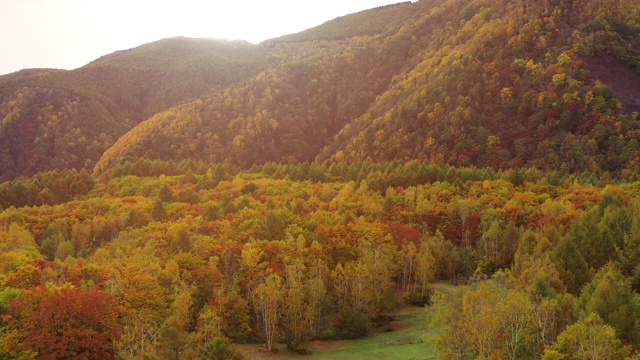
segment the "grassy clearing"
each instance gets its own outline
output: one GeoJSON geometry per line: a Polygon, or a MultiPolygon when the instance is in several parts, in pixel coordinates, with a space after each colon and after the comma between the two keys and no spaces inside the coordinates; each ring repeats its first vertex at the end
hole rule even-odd
{"type": "Polygon", "coordinates": [[[426,317],[426,309],[418,307],[403,307],[393,313],[394,319],[391,323],[380,328],[372,335],[363,339],[331,341],[313,341],[310,345],[313,354],[307,356],[303,356],[287,351],[285,344],[278,347],[282,350],[278,353],[261,353],[257,345],[240,345],[239,348],[252,359],[356,359],[378,359],[427,360],[436,358],[436,351],[430,340],[433,334],[429,329],[426,317]]]}
{"type": "Polygon", "coordinates": [[[461,288],[461,286],[459,285],[454,285],[450,283],[446,282],[436,282],[430,284],[431,289],[436,290],[443,292],[447,292],[449,293],[461,288]]]}

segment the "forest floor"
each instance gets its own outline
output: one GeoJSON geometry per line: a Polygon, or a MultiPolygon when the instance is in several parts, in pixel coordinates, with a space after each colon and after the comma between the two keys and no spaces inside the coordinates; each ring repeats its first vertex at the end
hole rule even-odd
{"type": "MultiPolygon", "coordinates": [[[[369,336],[365,338],[352,340],[315,340],[310,343],[311,355],[301,355],[287,350],[285,344],[279,344],[277,353],[267,353],[261,351],[261,345],[236,345],[251,359],[353,359],[372,359],[425,360],[436,359],[437,353],[432,341],[435,334],[430,328],[427,316],[427,308],[423,307],[405,305],[388,314],[392,318],[391,322],[379,327],[369,336]]],[[[455,286],[441,283],[432,285],[436,290],[447,291],[455,286]]]]}

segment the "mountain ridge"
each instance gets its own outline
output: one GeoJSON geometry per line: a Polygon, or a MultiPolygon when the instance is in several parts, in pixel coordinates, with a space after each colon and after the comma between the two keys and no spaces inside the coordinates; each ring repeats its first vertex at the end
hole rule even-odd
{"type": "MultiPolygon", "coordinates": [[[[0,77],[0,141],[0,178],[5,180],[21,175],[32,175],[37,172],[64,168],[91,169],[102,153],[120,137],[140,122],[157,112],[173,106],[214,92],[257,72],[266,65],[267,60],[261,53],[260,47],[247,45],[242,48],[237,43],[215,40],[173,38],[110,54],[75,70],[37,69],[24,70],[0,77]],[[56,104],[49,103],[45,94],[50,90],[76,97],[79,105],[92,114],[90,119],[64,116],[62,123],[75,129],[77,139],[84,138],[89,145],[93,143],[93,149],[62,146],[46,139],[50,138],[46,129],[58,130],[52,124],[59,121],[50,117],[56,114],[45,114],[50,105],[57,111],[56,104]],[[39,95],[31,100],[32,111],[15,107],[16,99],[29,89],[34,89],[39,95]],[[60,162],[32,162],[33,156],[54,157],[58,155],[63,158],[60,162]],[[73,155],[85,157],[84,161],[78,162],[72,159],[73,155]],[[85,122],[85,127],[71,124],[78,121],[85,122]],[[23,127],[32,128],[32,131],[21,131],[23,127]],[[24,116],[14,116],[19,113],[32,115],[24,116]],[[105,123],[107,128],[99,130],[105,123]],[[46,143],[41,148],[36,145],[46,143]],[[29,155],[34,151],[39,154],[29,155]]],[[[61,137],[72,134],[57,134],[61,137]]]]}
{"type": "Polygon", "coordinates": [[[354,37],[361,36],[370,36],[379,35],[397,26],[401,25],[416,14],[406,10],[416,10],[429,5],[435,1],[424,1],[405,1],[378,7],[338,17],[319,25],[303,31],[266,40],[260,43],[266,46],[272,46],[278,43],[283,43],[317,41],[330,41],[343,40],[354,37]]]}
{"type": "MultiPolygon", "coordinates": [[[[371,160],[418,159],[448,163],[455,166],[528,167],[609,173],[632,180],[640,170],[640,151],[634,88],[627,84],[621,91],[599,78],[588,63],[597,57],[615,62],[614,69],[627,67],[626,78],[637,77],[640,61],[637,36],[640,31],[637,0],[626,0],[614,3],[581,1],[492,1],[425,0],[395,4],[340,17],[314,28],[254,45],[244,42],[223,42],[206,39],[170,38],[109,54],[71,72],[33,70],[0,78],[0,103],[10,103],[21,87],[63,87],[100,105],[88,107],[94,112],[107,114],[105,123],[119,123],[124,130],[111,131],[87,162],[71,164],[101,174],[117,164],[142,158],[175,161],[187,159],[209,162],[228,162],[245,167],[266,162],[314,161],[324,163],[371,160]]],[[[42,165],[27,170],[15,166],[22,144],[9,149],[0,149],[3,179],[52,168],[42,165]]],[[[91,142],[102,134],[92,133],[86,138],[91,142]]],[[[0,111],[0,118],[7,118],[9,111],[0,111]]]]}
{"type": "MultiPolygon", "coordinates": [[[[352,50],[355,46],[376,48],[365,53],[376,58],[363,72],[396,60],[389,88],[375,94],[360,114],[342,122],[343,127],[334,138],[327,138],[314,159],[319,162],[408,159],[424,159],[461,166],[469,165],[503,167],[533,166],[545,169],[560,168],[564,171],[624,172],[637,171],[637,122],[634,114],[625,115],[623,104],[609,86],[592,78],[585,62],[596,54],[616,58],[626,64],[635,62],[638,56],[634,46],[635,25],[617,26],[622,29],[633,28],[625,33],[610,31],[608,23],[621,23],[634,6],[633,2],[621,2],[608,10],[586,1],[537,3],[533,2],[439,1],[416,15],[391,35],[358,36],[335,42],[315,39],[317,46],[336,46],[337,42],[352,50]]],[[[222,154],[232,154],[223,159],[245,166],[266,161],[311,161],[306,157],[290,158],[274,152],[272,157],[264,158],[268,144],[259,149],[243,148],[240,141],[245,135],[234,133],[219,147],[222,154]],[[254,161],[238,153],[256,153],[254,161]]],[[[122,146],[131,139],[124,136],[119,143],[120,149],[145,147],[139,132],[134,135],[142,141],[122,146]]],[[[273,143],[278,141],[267,130],[261,140],[273,143]]],[[[107,154],[99,163],[118,163],[107,154]]],[[[137,158],[134,151],[125,156],[128,161],[137,158]]],[[[232,117],[223,117],[222,122],[235,123],[232,117]]],[[[317,60],[327,55],[321,47],[317,60]]],[[[156,158],[152,153],[145,153],[144,157],[156,158]]],[[[196,154],[190,154],[197,159],[206,160],[196,154]]],[[[184,160],[178,154],[173,160],[184,160]]],[[[95,168],[99,174],[105,167],[95,168]]],[[[312,47],[314,42],[302,42],[312,47]]]]}

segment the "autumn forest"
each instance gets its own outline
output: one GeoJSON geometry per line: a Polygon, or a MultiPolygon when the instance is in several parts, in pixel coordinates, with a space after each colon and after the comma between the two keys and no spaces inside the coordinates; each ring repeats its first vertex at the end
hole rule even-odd
{"type": "Polygon", "coordinates": [[[418,308],[426,342],[416,345],[435,350],[438,359],[640,359],[640,3],[636,0],[494,0],[422,0],[376,8],[336,19],[311,29],[254,45],[240,41],[172,38],[109,54],[75,70],[27,69],[0,78],[0,359],[246,359],[246,346],[257,348],[262,355],[314,357],[317,341],[349,341],[375,336],[399,308],[418,308]]]}

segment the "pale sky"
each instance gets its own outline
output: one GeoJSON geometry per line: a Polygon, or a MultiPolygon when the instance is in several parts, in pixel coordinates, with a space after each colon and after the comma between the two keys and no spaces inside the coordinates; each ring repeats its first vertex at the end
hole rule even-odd
{"type": "Polygon", "coordinates": [[[402,0],[326,0],[316,1],[294,0],[154,0],[0,0],[0,75],[28,68],[48,68],[71,69],[80,67],[101,56],[165,38],[177,36],[235,39],[242,39],[255,43],[278,36],[298,32],[343,15],[384,5],[400,2],[402,0]]]}

